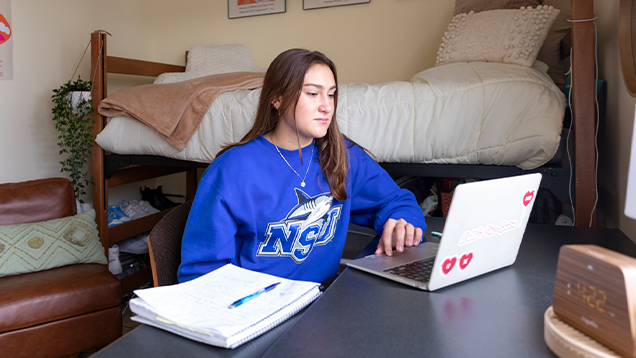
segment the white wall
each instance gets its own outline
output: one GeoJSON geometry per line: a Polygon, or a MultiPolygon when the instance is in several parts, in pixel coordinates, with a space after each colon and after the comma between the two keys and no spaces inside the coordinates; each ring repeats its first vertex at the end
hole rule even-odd
{"type": "Polygon", "coordinates": [[[607,107],[604,119],[600,122],[599,135],[599,206],[599,225],[618,228],[636,242],[636,220],[628,218],[623,213],[625,202],[626,185],[634,120],[634,107],[636,100],[629,95],[623,81],[619,55],[618,40],[618,14],[619,0],[597,0],[595,4],[595,12],[597,17],[598,37],[599,78],[607,80],[607,107]]]}
{"type": "MultiPolygon", "coordinates": [[[[56,132],[51,114],[53,89],[70,80],[90,39],[90,33],[97,29],[111,29],[112,34],[128,40],[113,43],[110,49],[116,52],[125,52],[142,57],[150,57],[152,53],[152,42],[153,16],[145,10],[152,4],[152,0],[138,0],[133,2],[124,0],[107,1],[85,0],[12,0],[12,20],[14,68],[13,81],[0,81],[0,183],[27,180],[55,176],[64,176],[60,171],[56,132]]],[[[90,48],[78,71],[83,79],[90,78],[90,48]]]]}
{"type": "Polygon", "coordinates": [[[266,68],[276,55],[290,47],[300,47],[323,52],[337,64],[340,82],[362,81],[373,83],[394,80],[407,80],[415,73],[433,66],[441,38],[452,16],[454,2],[447,0],[373,0],[368,4],[335,7],[302,11],[302,0],[288,0],[286,13],[234,19],[227,19],[227,0],[192,0],[185,2],[177,0],[157,0],[156,17],[154,36],[155,59],[166,62],[183,63],[185,51],[194,45],[245,43],[252,49],[255,63],[259,67],[266,68]]]}

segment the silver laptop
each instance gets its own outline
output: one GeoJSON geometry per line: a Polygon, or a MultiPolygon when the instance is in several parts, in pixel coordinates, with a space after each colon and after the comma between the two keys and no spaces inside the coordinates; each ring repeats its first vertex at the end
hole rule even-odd
{"type": "Polygon", "coordinates": [[[462,184],[456,187],[445,224],[440,243],[425,242],[415,247],[406,248],[402,253],[395,251],[391,257],[384,254],[369,256],[347,262],[348,266],[374,274],[421,289],[431,291],[457,283],[509,265],[514,263],[538,190],[542,174],[533,174],[462,184]]]}

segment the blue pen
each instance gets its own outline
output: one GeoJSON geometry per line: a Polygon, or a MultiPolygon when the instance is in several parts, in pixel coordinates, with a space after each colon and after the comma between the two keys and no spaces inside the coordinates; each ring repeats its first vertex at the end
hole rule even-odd
{"type": "Polygon", "coordinates": [[[268,292],[272,290],[278,285],[281,283],[279,282],[274,284],[273,284],[262,289],[249,295],[235,301],[228,307],[231,308],[235,308],[259,296],[264,293],[268,292]]]}
{"type": "Polygon", "coordinates": [[[441,239],[442,235],[442,233],[434,231],[431,231],[431,235],[432,235],[441,239]]]}

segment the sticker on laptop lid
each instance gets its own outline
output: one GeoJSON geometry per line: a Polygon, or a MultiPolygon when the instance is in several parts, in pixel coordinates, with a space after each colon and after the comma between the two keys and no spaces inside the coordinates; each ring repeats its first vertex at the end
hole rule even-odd
{"type": "Polygon", "coordinates": [[[459,267],[460,271],[464,271],[469,265],[472,261],[474,254],[471,250],[470,252],[462,254],[462,255],[459,260],[459,267]]]}
{"type": "Polygon", "coordinates": [[[481,226],[475,229],[465,231],[461,236],[458,242],[458,246],[462,246],[476,241],[478,239],[485,239],[491,237],[495,235],[502,235],[506,232],[516,229],[518,226],[518,221],[514,220],[503,220],[500,225],[494,224],[486,225],[485,227],[481,226]]]}
{"type": "Polygon", "coordinates": [[[446,277],[452,270],[454,267],[457,261],[457,257],[455,256],[445,258],[440,266],[442,275],[442,276],[446,277]]]}
{"type": "Polygon", "coordinates": [[[461,255],[459,259],[456,255],[448,257],[444,259],[440,266],[442,276],[445,277],[449,275],[457,265],[460,271],[464,271],[468,267],[472,261],[474,257],[474,253],[472,250],[461,255]]]}
{"type": "Polygon", "coordinates": [[[535,191],[533,190],[526,192],[523,197],[523,205],[526,207],[531,203],[534,198],[535,194],[535,191]]]}

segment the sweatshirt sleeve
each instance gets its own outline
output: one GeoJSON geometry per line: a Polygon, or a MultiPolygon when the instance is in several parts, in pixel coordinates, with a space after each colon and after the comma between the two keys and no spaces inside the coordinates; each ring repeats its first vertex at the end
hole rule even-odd
{"type": "Polygon", "coordinates": [[[237,225],[224,199],[215,186],[205,180],[205,175],[200,182],[187,221],[182,243],[181,258],[181,264],[178,271],[178,278],[179,282],[189,281],[212,271],[226,264],[234,261],[237,254],[237,245],[236,241],[237,225]]]}
{"type": "Polygon", "coordinates": [[[379,166],[365,151],[355,144],[349,151],[351,170],[351,194],[352,199],[351,214],[351,222],[362,226],[373,227],[378,234],[382,236],[384,223],[390,218],[398,220],[403,218],[409,223],[425,232],[426,226],[423,212],[413,193],[406,189],[400,189],[384,169],[379,166]]]}

